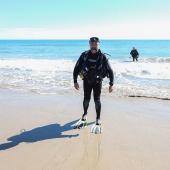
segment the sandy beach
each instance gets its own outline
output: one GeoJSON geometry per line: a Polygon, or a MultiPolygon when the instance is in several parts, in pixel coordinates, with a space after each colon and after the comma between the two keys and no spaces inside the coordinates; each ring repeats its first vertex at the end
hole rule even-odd
{"type": "Polygon", "coordinates": [[[102,97],[102,116],[103,132],[100,136],[89,132],[95,119],[95,110],[93,100],[91,101],[88,113],[88,125],[86,129],[82,130],[72,130],[71,125],[77,121],[81,116],[83,111],[82,106],[83,96],[55,95],[42,95],[34,93],[17,92],[5,89],[0,89],[0,169],[3,170],[81,170],[170,170],[170,102],[165,100],[142,98],[134,98],[102,97]]]}

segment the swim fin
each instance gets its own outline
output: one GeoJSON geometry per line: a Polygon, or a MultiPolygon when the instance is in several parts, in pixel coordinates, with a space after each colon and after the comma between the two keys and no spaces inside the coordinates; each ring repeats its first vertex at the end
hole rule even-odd
{"type": "Polygon", "coordinates": [[[91,129],[91,133],[99,134],[102,133],[102,127],[100,119],[99,121],[98,119],[95,123],[95,125],[94,123],[91,129]]]}
{"type": "Polygon", "coordinates": [[[74,129],[84,129],[87,125],[87,120],[80,119],[78,122],[72,125],[74,129]]]}

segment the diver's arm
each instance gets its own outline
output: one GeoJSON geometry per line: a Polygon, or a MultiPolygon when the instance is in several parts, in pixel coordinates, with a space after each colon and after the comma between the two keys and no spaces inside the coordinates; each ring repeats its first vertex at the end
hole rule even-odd
{"type": "Polygon", "coordinates": [[[139,54],[137,50],[137,55],[139,58],[139,54]]]}
{"type": "Polygon", "coordinates": [[[73,75],[74,84],[75,83],[77,83],[77,80],[78,74],[82,66],[83,60],[83,55],[82,53],[78,60],[74,68],[73,75]]]}
{"type": "Polygon", "coordinates": [[[110,64],[108,60],[107,63],[107,64],[109,76],[110,80],[109,85],[112,86],[113,86],[114,82],[114,74],[110,64]]]}
{"type": "Polygon", "coordinates": [[[106,60],[106,64],[109,75],[110,80],[109,85],[112,86],[113,86],[114,82],[114,74],[111,66],[108,60],[104,54],[104,58],[103,58],[105,62],[106,60]]]}

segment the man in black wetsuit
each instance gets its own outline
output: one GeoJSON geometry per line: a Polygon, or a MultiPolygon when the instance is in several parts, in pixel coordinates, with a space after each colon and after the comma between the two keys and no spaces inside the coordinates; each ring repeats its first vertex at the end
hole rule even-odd
{"type": "MultiPolygon", "coordinates": [[[[99,48],[100,40],[96,37],[92,37],[89,42],[90,46],[90,50],[83,52],[79,58],[75,66],[73,73],[74,85],[75,89],[79,90],[79,85],[77,82],[78,73],[83,79],[84,97],[83,105],[84,109],[84,114],[83,114],[81,119],[75,124],[77,129],[87,123],[86,121],[87,119],[87,112],[89,104],[91,97],[91,93],[93,89],[93,94],[94,98],[96,113],[97,114],[96,119],[95,125],[96,125],[100,126],[101,124],[100,118],[101,106],[100,97],[102,85],[102,81],[105,76],[103,76],[103,72],[105,72],[110,79],[109,86],[109,92],[113,92],[114,75],[111,67],[108,60],[107,59],[105,54],[101,52],[99,48]],[[105,65],[105,71],[102,69],[105,65]]],[[[95,126],[92,130],[93,133],[97,133],[93,131],[94,130],[95,130],[95,126]]]]}
{"type": "Polygon", "coordinates": [[[139,54],[137,50],[136,50],[134,46],[133,49],[130,53],[132,56],[134,62],[135,60],[138,61],[139,54]]]}

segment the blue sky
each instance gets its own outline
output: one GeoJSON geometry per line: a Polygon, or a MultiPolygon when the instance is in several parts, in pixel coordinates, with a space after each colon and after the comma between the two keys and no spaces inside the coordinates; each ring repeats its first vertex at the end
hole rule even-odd
{"type": "Polygon", "coordinates": [[[170,39],[170,0],[99,0],[83,0],[85,1],[77,0],[13,0],[0,0],[0,39],[87,39],[91,36],[98,36],[104,39],[170,39]]]}

